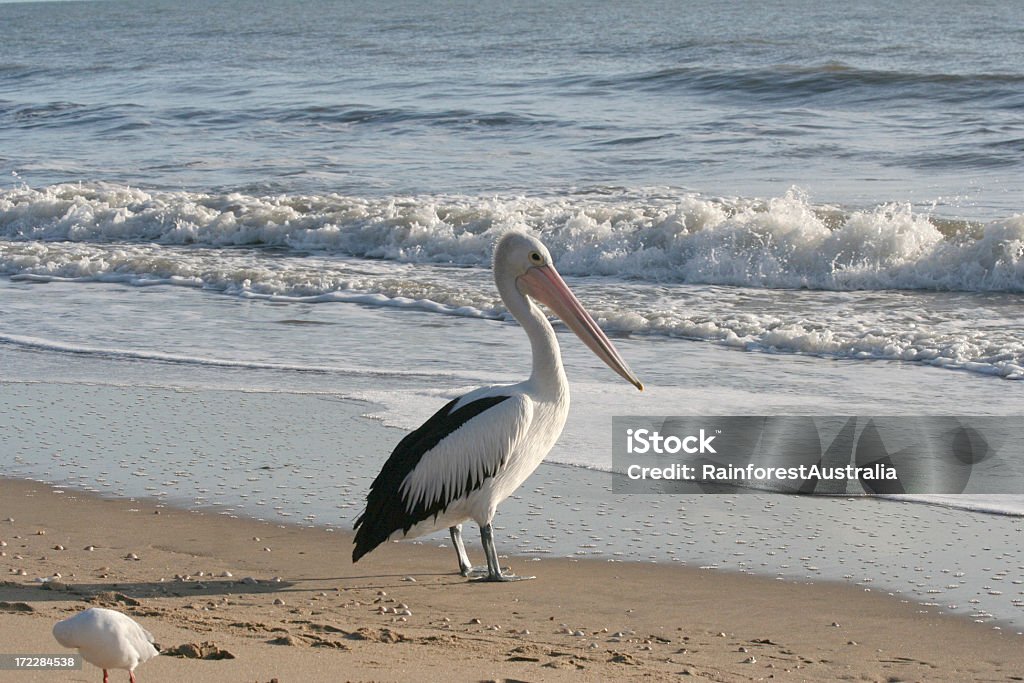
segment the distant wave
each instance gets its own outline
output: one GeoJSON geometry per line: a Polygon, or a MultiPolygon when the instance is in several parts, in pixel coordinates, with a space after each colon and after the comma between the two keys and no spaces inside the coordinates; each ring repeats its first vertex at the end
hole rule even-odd
{"type": "Polygon", "coordinates": [[[107,133],[147,126],[157,119],[173,126],[184,123],[215,129],[271,123],[334,127],[371,126],[404,126],[415,124],[455,129],[530,129],[569,124],[554,117],[515,112],[460,109],[435,109],[424,107],[375,107],[356,103],[339,105],[267,106],[231,109],[194,107],[149,108],[128,103],[90,104],[66,101],[25,104],[0,98],[0,121],[13,128],[62,127],[74,125],[100,124],[107,133]]]}
{"type": "Polygon", "coordinates": [[[935,220],[898,202],[860,211],[815,205],[797,191],[767,200],[708,198],[691,194],[673,196],[632,193],[531,198],[517,197],[427,196],[367,198],[332,195],[262,196],[151,191],[107,184],[65,184],[38,189],[22,188],[0,191],[0,245],[0,273],[77,277],[104,270],[97,262],[83,273],[79,264],[33,258],[25,245],[67,241],[82,244],[146,243],[217,248],[247,246],[283,248],[295,253],[316,252],[404,262],[488,266],[493,240],[507,230],[528,227],[539,232],[556,255],[561,271],[571,275],[603,275],[654,282],[680,282],[766,288],[804,288],[828,290],[920,289],[941,291],[1024,292],[1024,213],[982,225],[935,220]]]}
{"type": "Polygon", "coordinates": [[[719,96],[752,98],[761,103],[783,104],[791,101],[805,107],[825,101],[833,104],[840,102],[862,103],[866,101],[925,98],[930,101],[951,103],[987,100],[996,108],[1018,108],[1024,100],[1024,76],[1013,72],[960,73],[873,69],[860,67],[842,62],[831,61],[816,65],[784,63],[752,67],[684,66],[607,76],[573,76],[558,83],[565,87],[601,90],[633,90],[652,92],[686,89],[719,96]]]}

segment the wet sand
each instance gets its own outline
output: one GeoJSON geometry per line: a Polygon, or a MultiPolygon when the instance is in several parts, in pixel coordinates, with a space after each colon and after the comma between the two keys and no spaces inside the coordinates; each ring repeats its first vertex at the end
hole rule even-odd
{"type": "MultiPolygon", "coordinates": [[[[798,582],[661,564],[562,559],[509,559],[516,573],[538,575],[535,581],[501,585],[470,583],[453,572],[454,554],[441,537],[384,546],[354,566],[350,559],[351,538],[347,533],[274,524],[164,507],[150,502],[100,498],[29,481],[0,481],[0,568],[0,646],[5,653],[66,654],[49,633],[54,622],[93,604],[125,611],[154,633],[163,650],[194,644],[192,655],[232,656],[220,659],[161,656],[138,669],[140,681],[289,681],[676,680],[685,675],[720,681],[777,680],[957,681],[1024,680],[1024,645],[1018,636],[858,586],[798,582]]],[[[95,681],[101,673],[87,663],[82,671],[6,674],[18,681],[95,681]]]]}

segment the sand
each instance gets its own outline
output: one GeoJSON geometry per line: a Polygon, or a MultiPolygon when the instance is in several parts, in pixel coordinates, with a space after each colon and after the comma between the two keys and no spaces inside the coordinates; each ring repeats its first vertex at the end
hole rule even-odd
{"type": "MultiPolygon", "coordinates": [[[[0,653],[66,654],[49,633],[53,623],[91,605],[109,606],[131,615],[155,634],[163,650],[192,645],[192,657],[161,656],[139,668],[139,681],[445,681],[679,680],[750,681],[754,680],[975,681],[1024,680],[1024,639],[960,617],[934,614],[917,604],[851,585],[797,582],[661,564],[567,559],[507,560],[518,574],[536,574],[537,580],[502,585],[470,583],[454,573],[455,555],[440,536],[418,543],[388,544],[354,566],[350,561],[351,536],[343,532],[294,527],[171,508],[144,501],[102,498],[32,482],[0,480],[0,568],[0,653]]],[[[0,672],[0,679],[16,681],[99,681],[100,671],[88,664],[74,672],[0,672]]]]}

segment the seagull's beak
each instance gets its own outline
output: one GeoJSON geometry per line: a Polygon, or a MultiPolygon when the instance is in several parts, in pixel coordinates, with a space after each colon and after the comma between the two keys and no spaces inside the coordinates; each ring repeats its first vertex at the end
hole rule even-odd
{"type": "Polygon", "coordinates": [[[602,360],[617,373],[643,392],[643,385],[621,357],[610,340],[584,308],[552,265],[532,267],[516,280],[521,291],[544,304],[549,308],[602,360]]]}

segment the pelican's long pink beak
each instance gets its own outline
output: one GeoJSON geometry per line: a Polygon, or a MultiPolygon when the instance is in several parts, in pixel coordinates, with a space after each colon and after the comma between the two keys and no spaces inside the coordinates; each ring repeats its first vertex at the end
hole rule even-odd
{"type": "Polygon", "coordinates": [[[642,391],[644,387],[619,354],[610,340],[584,308],[552,265],[532,267],[517,279],[520,290],[549,307],[595,354],[617,373],[642,391]]]}

